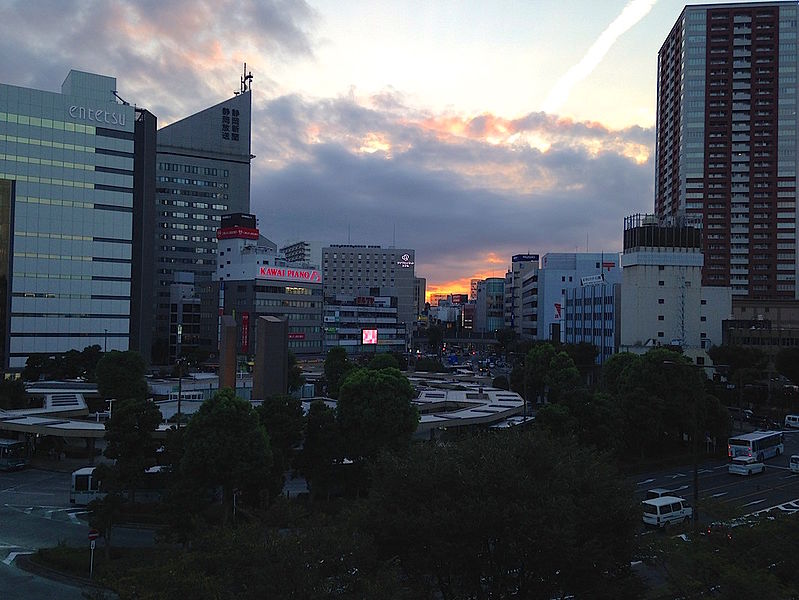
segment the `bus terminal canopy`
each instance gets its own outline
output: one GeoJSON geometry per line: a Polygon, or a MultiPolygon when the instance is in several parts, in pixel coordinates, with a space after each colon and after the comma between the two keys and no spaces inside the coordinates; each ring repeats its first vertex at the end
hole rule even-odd
{"type": "Polygon", "coordinates": [[[0,430],[37,434],[48,436],[59,436],[67,438],[103,438],[105,434],[105,423],[64,419],[60,418],[26,415],[4,416],[0,411],[0,430]]]}

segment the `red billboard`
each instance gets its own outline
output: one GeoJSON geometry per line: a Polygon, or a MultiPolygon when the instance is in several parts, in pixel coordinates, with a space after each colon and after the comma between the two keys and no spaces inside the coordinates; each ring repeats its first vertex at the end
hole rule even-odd
{"type": "Polygon", "coordinates": [[[378,329],[363,329],[362,332],[362,345],[372,345],[378,343],[378,329]]]}

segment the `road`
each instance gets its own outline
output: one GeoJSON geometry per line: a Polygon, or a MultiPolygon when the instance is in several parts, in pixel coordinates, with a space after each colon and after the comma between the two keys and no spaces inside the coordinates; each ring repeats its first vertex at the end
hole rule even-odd
{"type": "MultiPolygon", "coordinates": [[[[799,454],[799,431],[785,432],[785,453],[781,456],[766,461],[765,473],[748,476],[733,475],[728,473],[726,460],[703,461],[699,466],[699,496],[700,502],[699,519],[701,523],[726,519],[732,516],[742,516],[754,514],[767,510],[774,510],[790,513],[799,512],[799,474],[791,473],[787,467],[790,454],[799,454]]],[[[687,465],[675,469],[639,474],[633,479],[637,495],[642,498],[647,489],[662,488],[673,490],[674,494],[693,501],[693,466],[687,465]]]]}
{"type": "MultiPolygon", "coordinates": [[[[0,474],[0,597],[4,600],[19,600],[37,598],[57,598],[67,600],[83,598],[80,588],[32,575],[14,566],[14,558],[20,554],[30,554],[42,547],[48,547],[63,543],[72,546],[88,546],[88,526],[85,520],[86,508],[70,506],[69,501],[70,473],[55,472],[33,469],[27,469],[22,471],[0,474]]],[[[114,543],[124,546],[154,545],[153,531],[125,528],[114,528],[114,543]]]]}

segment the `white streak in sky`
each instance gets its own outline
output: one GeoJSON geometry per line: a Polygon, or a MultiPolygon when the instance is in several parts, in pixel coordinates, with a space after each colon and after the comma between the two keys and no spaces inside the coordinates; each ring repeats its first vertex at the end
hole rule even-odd
{"type": "Polygon", "coordinates": [[[542,108],[546,113],[555,113],[565,102],[574,86],[583,80],[593,71],[620,36],[632,27],[651,11],[657,0],[631,0],[624,8],[618,17],[604,30],[579,62],[573,66],[563,75],[550,92],[542,108]]]}

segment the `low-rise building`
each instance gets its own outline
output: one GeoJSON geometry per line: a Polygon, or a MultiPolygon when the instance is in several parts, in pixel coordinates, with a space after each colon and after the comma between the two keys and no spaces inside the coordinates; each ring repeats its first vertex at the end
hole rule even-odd
{"type": "Polygon", "coordinates": [[[365,294],[356,296],[339,294],[326,300],[323,313],[324,327],[324,353],[335,347],[342,347],[350,355],[373,354],[380,352],[406,352],[406,324],[399,321],[396,296],[372,296],[365,294]]]}

